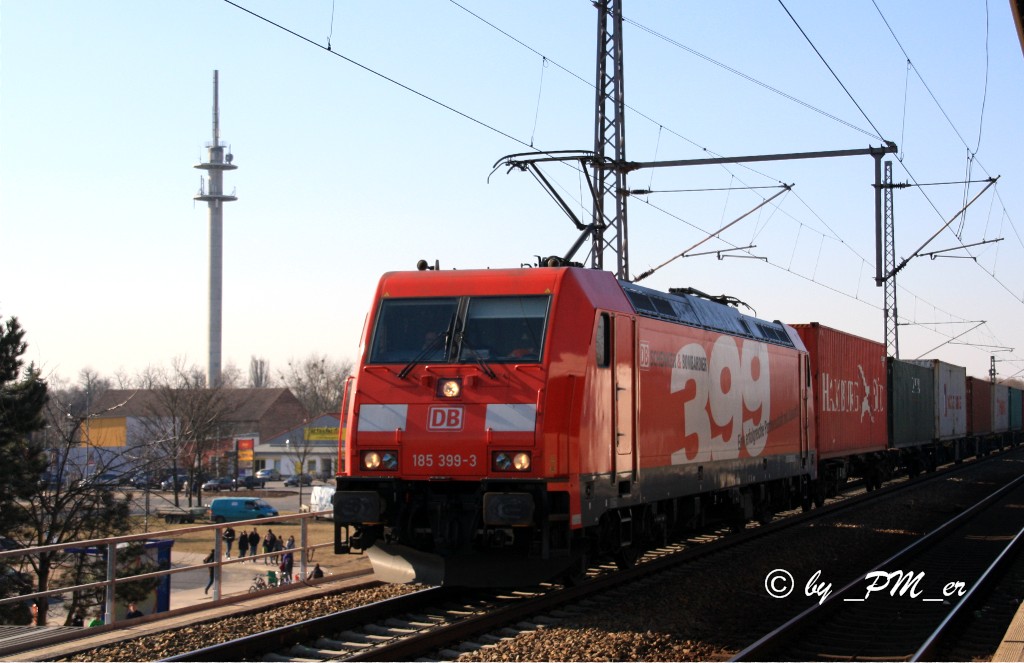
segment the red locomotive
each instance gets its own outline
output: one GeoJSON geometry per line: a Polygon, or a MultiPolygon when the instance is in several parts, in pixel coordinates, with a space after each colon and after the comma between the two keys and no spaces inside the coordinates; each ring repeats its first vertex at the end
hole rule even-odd
{"type": "Polygon", "coordinates": [[[396,272],[382,276],[366,326],[357,370],[347,385],[343,414],[342,464],[335,501],[336,551],[367,550],[378,574],[388,581],[470,585],[519,585],[563,575],[571,578],[597,558],[609,557],[624,565],[672,532],[718,519],[736,526],[807,501],[818,472],[809,355],[796,331],[784,324],[745,316],[731,306],[690,292],[663,293],[616,279],[607,272],[570,267],[544,267],[535,269],[396,272]]]}

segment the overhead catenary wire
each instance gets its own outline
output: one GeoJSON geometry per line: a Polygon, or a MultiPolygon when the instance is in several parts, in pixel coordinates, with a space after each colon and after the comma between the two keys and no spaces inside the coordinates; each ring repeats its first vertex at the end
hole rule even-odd
{"type": "Polygon", "coordinates": [[[518,138],[489,124],[409,86],[374,69],[327,47],[313,40],[231,0],[222,0],[226,3],[307,43],[347,62],[367,72],[399,87],[417,96],[497,134],[528,148],[533,148],[527,141],[518,138]]]}
{"type": "Polygon", "coordinates": [[[783,9],[825,66],[864,118],[872,128],[879,139],[883,140],[882,133],[875,125],[836,73],[832,67],[824,57],[796,19],[788,9],[782,0],[777,0],[783,9]]]}
{"type": "MultiPolygon", "coordinates": [[[[287,32],[292,35],[301,39],[326,51],[338,56],[347,62],[367,71],[372,74],[379,77],[421,97],[426,100],[432,103],[442,107],[460,116],[493,132],[526,147],[532,147],[529,143],[495,127],[454,108],[424,93],[414,89],[369,67],[343,55],[336,53],[330,49],[325,47],[310,39],[263,17],[256,13],[229,0],[224,0],[229,4],[250,14],[274,26],[287,32]]],[[[701,146],[697,143],[666,127],[665,130],[705,152],[710,154],[714,154],[713,151],[701,146]]],[[[837,292],[842,292],[832,287],[825,284],[815,282],[813,279],[808,279],[827,289],[837,292]]],[[[651,118],[631,107],[630,110],[637,112],[640,116],[649,121],[654,122],[651,118]]],[[[747,166],[743,166],[747,169],[759,175],[767,177],[765,174],[747,166]]],[[[505,34],[525,47],[530,48],[522,42],[502,31],[505,34]]],[[[553,64],[568,72],[568,70],[554,62],[553,64]]],[[[796,275],[806,279],[808,277],[798,274],[793,273],[796,275]]],[[[581,80],[584,79],[569,72],[572,75],[581,80]]],[[[1010,290],[1004,284],[1000,284],[1008,291],[1010,290]]],[[[859,129],[857,130],[867,134],[869,132],[859,129]]],[[[800,104],[799,100],[793,100],[800,104]]],[[[656,205],[651,207],[657,209],[656,205]]],[[[837,117],[836,120],[842,122],[837,117]]],[[[906,168],[906,163],[902,165],[906,168]]],[[[1014,226],[1014,232],[1016,232],[1016,228],[1014,226]]],[[[452,3],[460,6],[458,3],[452,3]]],[[[537,152],[544,153],[543,151],[539,151],[537,152]]],[[[846,243],[839,240],[845,245],[846,243]]],[[[551,61],[549,57],[547,61],[551,61]]],[[[875,128],[873,124],[871,128],[875,128]]],[[[727,172],[731,172],[727,168],[727,172]]],[[[592,84],[587,83],[592,87],[592,84]]],[[[920,76],[919,72],[916,73],[920,76]]],[[[870,119],[866,118],[870,122],[870,119]]],[[[1012,223],[1012,218],[1010,222],[1012,223]]]]}

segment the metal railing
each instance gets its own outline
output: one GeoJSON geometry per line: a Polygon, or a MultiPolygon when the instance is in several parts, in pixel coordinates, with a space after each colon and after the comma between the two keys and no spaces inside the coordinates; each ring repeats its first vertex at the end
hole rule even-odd
{"type": "Polygon", "coordinates": [[[105,588],[104,609],[104,624],[115,623],[115,589],[118,584],[132,582],[209,568],[214,568],[213,600],[221,600],[222,568],[227,565],[241,563],[291,552],[298,556],[298,567],[300,576],[306,579],[308,562],[316,549],[333,545],[333,540],[322,543],[310,544],[308,538],[308,523],[310,519],[332,515],[328,510],[205,525],[198,525],[176,529],[70,542],[0,551],[0,560],[37,555],[41,553],[71,549],[93,548],[106,550],[106,578],[102,581],[67,586],[0,599],[0,605],[33,601],[40,598],[80,591],[105,588]],[[184,566],[117,578],[117,548],[118,544],[157,539],[172,539],[209,530],[214,530],[214,562],[184,566]],[[226,528],[238,526],[246,527],[279,522],[300,521],[300,535],[298,543],[294,549],[249,554],[243,558],[225,559],[223,538],[220,531],[226,528]]]}

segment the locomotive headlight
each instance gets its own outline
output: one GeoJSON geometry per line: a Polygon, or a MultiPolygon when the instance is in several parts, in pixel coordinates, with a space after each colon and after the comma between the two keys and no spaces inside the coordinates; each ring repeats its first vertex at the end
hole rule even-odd
{"type": "Polygon", "coordinates": [[[531,456],[529,452],[521,451],[515,452],[495,452],[492,456],[492,469],[496,471],[511,472],[519,471],[522,472],[529,471],[532,464],[531,456]]]}
{"type": "Polygon", "coordinates": [[[437,394],[439,397],[452,399],[457,398],[461,395],[462,389],[462,383],[461,378],[446,378],[438,381],[437,394]]]}
{"type": "Polygon", "coordinates": [[[397,469],[398,465],[398,458],[396,452],[388,451],[365,451],[361,456],[363,469],[367,470],[384,471],[393,471],[397,469]]]}

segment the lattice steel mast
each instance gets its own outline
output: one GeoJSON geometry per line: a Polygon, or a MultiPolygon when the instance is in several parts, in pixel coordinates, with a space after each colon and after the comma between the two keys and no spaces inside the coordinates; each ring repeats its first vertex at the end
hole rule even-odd
{"type": "Polygon", "coordinates": [[[883,193],[884,259],[885,263],[884,274],[890,275],[884,281],[885,335],[885,342],[887,355],[899,359],[899,353],[896,281],[895,266],[894,218],[892,172],[892,161],[886,161],[884,165],[883,193]]]}
{"type": "Polygon", "coordinates": [[[598,10],[597,74],[594,154],[595,191],[594,199],[591,267],[604,270],[604,252],[609,249],[616,257],[615,273],[618,278],[629,280],[628,257],[627,208],[625,132],[622,20],[622,0],[598,0],[594,2],[598,10]]]}

